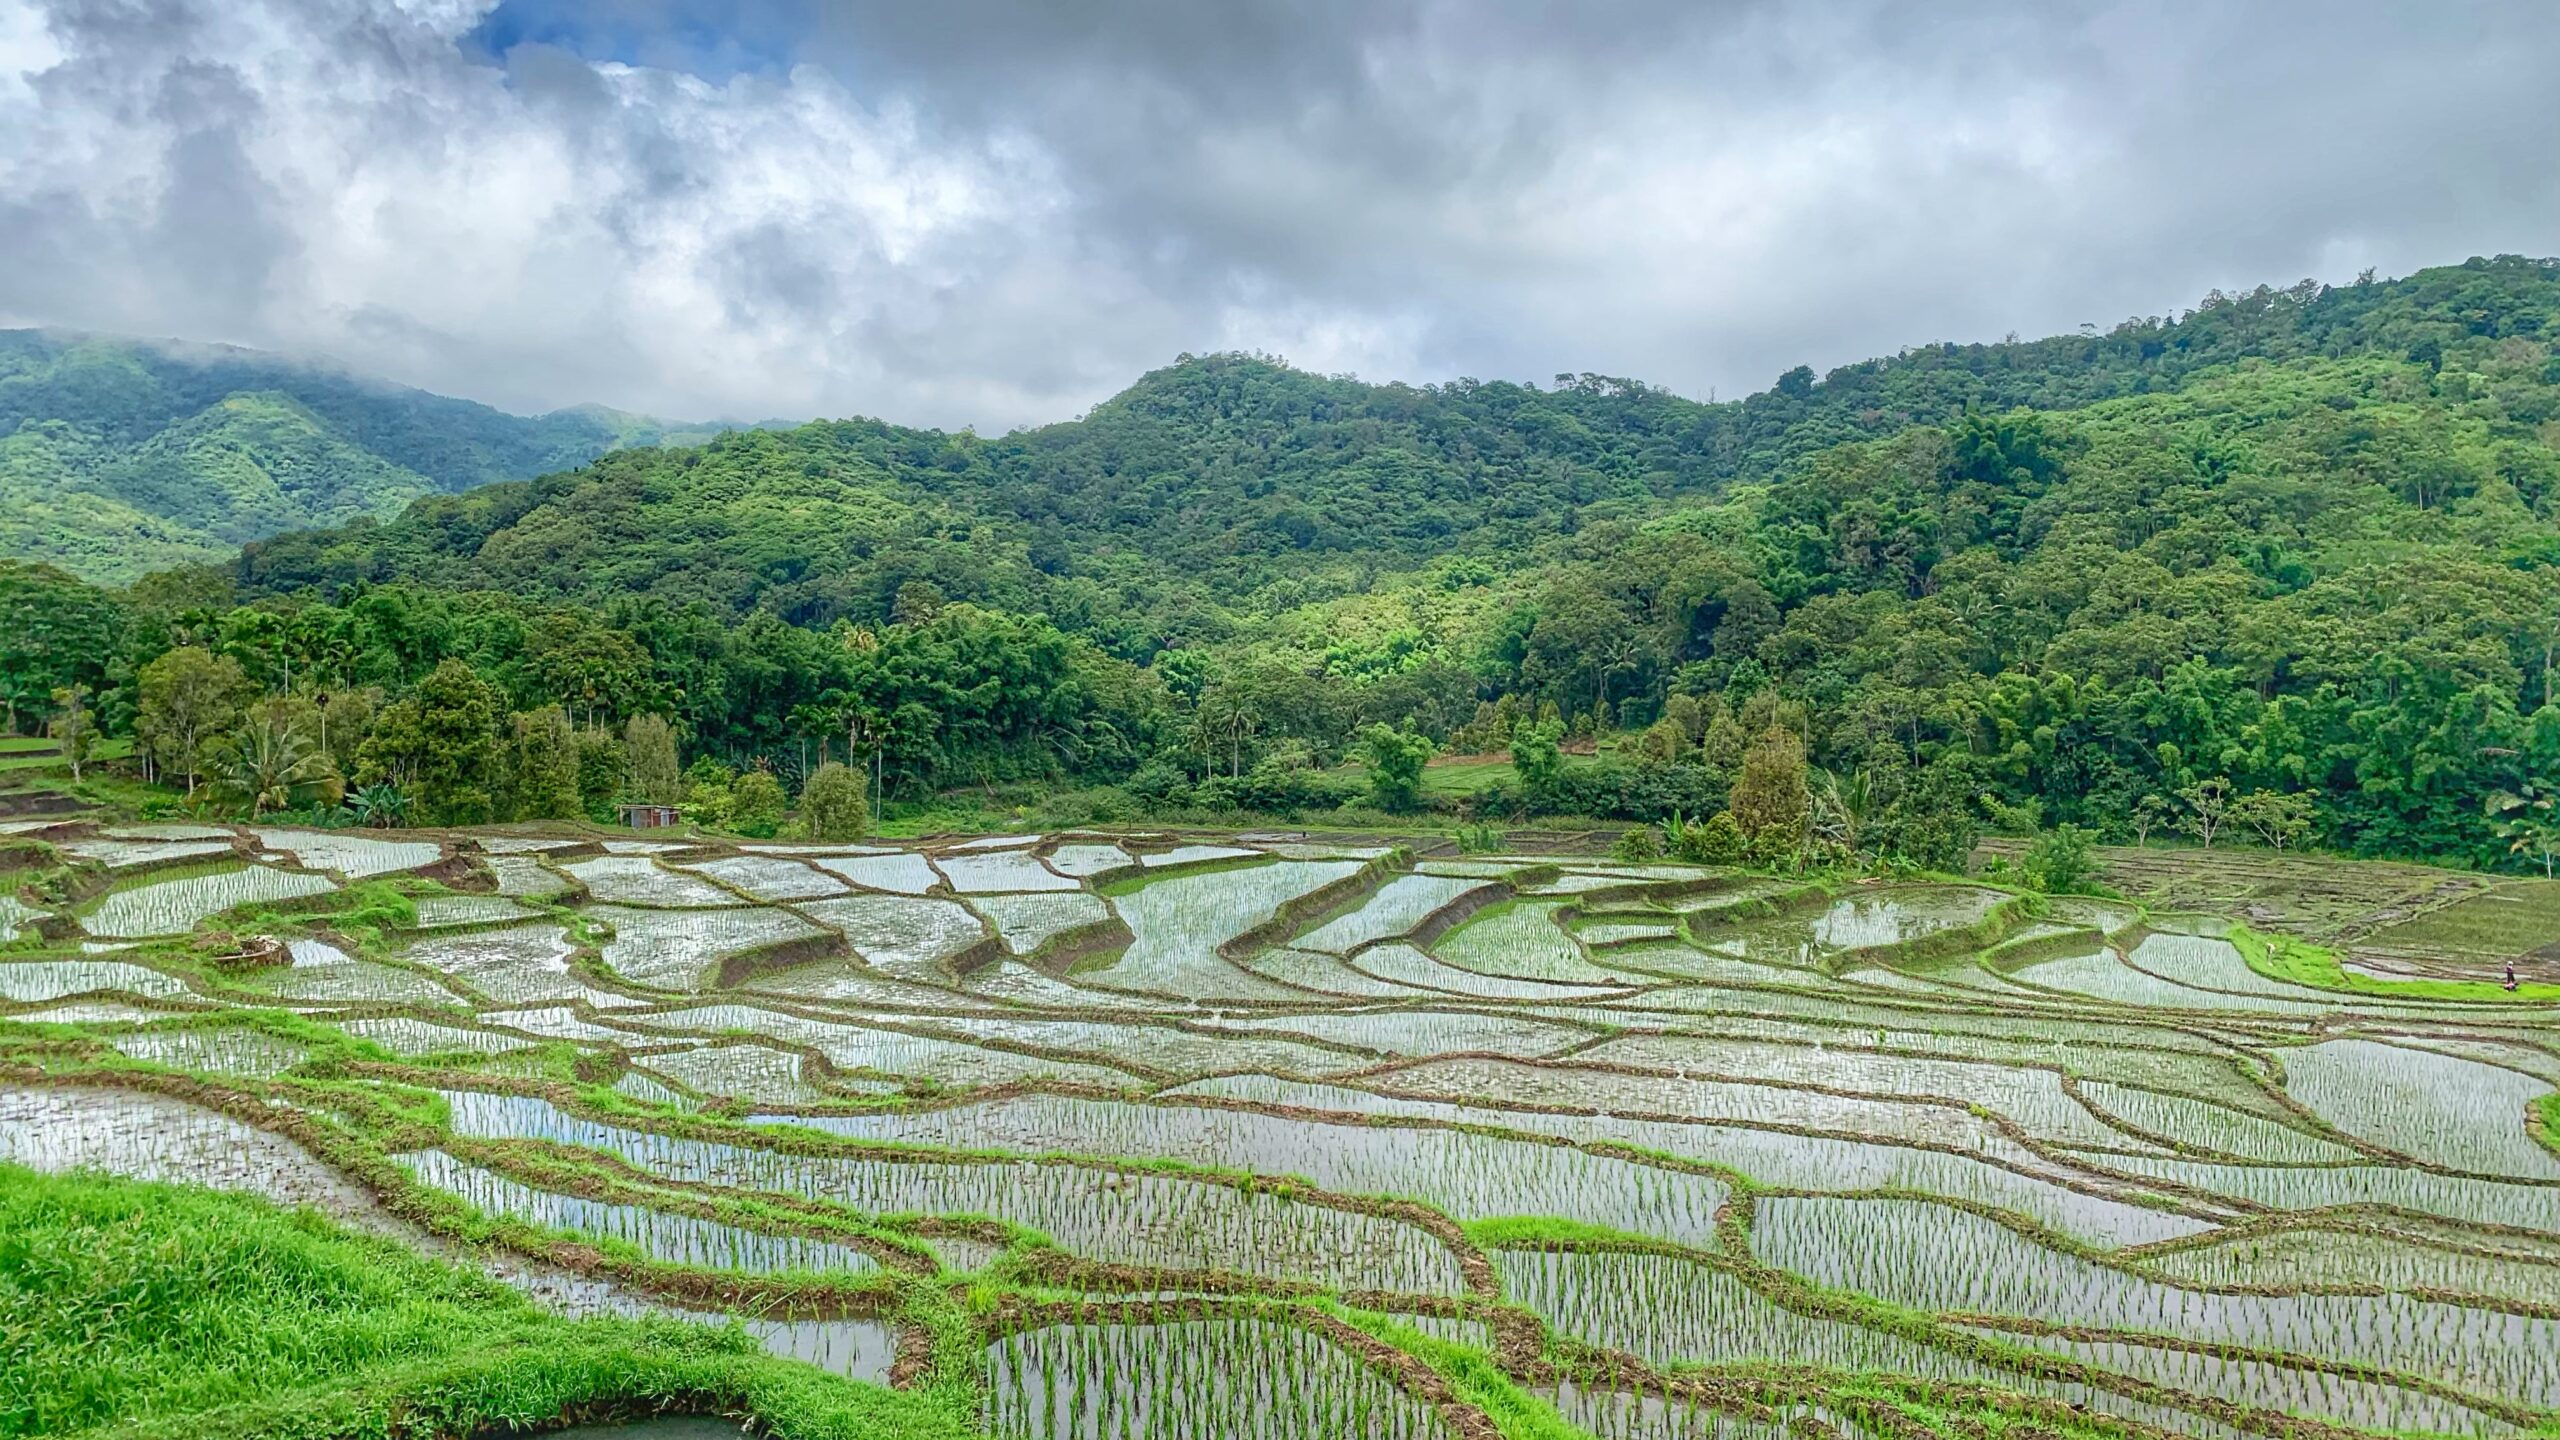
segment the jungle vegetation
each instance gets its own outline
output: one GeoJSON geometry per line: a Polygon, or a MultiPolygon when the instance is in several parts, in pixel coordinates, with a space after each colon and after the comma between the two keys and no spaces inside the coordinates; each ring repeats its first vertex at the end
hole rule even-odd
{"type": "MultiPolygon", "coordinates": [[[[1255,355],[1185,357],[1075,421],[991,439],[851,420],[604,453],[572,470],[419,498],[397,515],[254,539],[225,564],[166,570],[112,590],[38,563],[0,571],[0,681],[12,730],[134,736],[155,776],[244,807],[372,804],[451,823],[594,809],[621,795],[675,796],[726,825],[744,776],[769,774],[787,799],[830,758],[867,776],[872,807],[926,807],[947,792],[1042,797],[1052,819],[1443,807],[1476,818],[1556,813],[1665,821],[1678,841],[1746,808],[1734,795],[1752,761],[1803,771],[1792,834],[1873,853],[1936,857],[1983,825],[2138,839],[2155,832],[2539,869],[2552,850],[2560,755],[2560,262],[2503,256],[2386,280],[2211,295],[2190,312],[2025,343],[1925,346],[1714,404],[1603,376],[1414,387],[1310,375],[1255,355]],[[1433,752],[1510,761],[1422,768],[1433,752]]],[[[745,824],[778,823],[758,782],[745,824]]]]}

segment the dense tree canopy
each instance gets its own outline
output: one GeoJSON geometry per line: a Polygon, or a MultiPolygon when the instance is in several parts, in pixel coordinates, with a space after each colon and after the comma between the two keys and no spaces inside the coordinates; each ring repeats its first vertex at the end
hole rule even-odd
{"type": "Polygon", "coordinates": [[[1748,810],[1745,838],[1802,812],[1807,841],[1942,857],[1982,818],[2128,834],[2199,819],[2191,795],[2222,792],[2270,841],[2515,864],[2512,828],[2560,767],[2560,264],[2504,258],[2380,282],[2212,297],[2191,314],[2025,344],[1921,348],[1725,404],[1697,404],[1621,380],[1373,387],[1235,355],[1183,361],[1073,423],[990,440],[853,421],[730,435],[702,448],[615,452],[573,472],[420,501],[398,519],[260,541],[224,571],[163,575],[113,596],[41,567],[0,568],[0,606],[21,617],[0,657],[18,728],[39,727],[57,690],[84,685],[109,732],[132,729],[151,667],[176,650],[228,663],[257,694],[381,695],[349,780],[405,779],[431,809],[596,803],[632,775],[628,725],[663,716],[687,754],[797,779],[832,758],[890,800],[1025,780],[1113,786],[1137,803],[1310,808],[1369,794],[1398,806],[1419,801],[1406,756],[1510,748],[1517,781],[1466,803],[1654,817],[1748,810]],[[426,796],[423,770],[391,764],[428,691],[488,743],[490,777],[426,796]],[[1611,760],[1565,765],[1556,748],[1623,734],[1611,760]],[[1363,752],[1381,773],[1374,789],[1327,772],[1363,752]]]}

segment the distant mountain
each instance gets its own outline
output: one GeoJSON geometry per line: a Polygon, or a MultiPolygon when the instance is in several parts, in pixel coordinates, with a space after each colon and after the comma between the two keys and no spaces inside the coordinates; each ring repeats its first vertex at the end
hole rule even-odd
{"type": "Polygon", "coordinates": [[[414,499],[581,466],[612,449],[667,443],[699,443],[722,427],[683,427],[590,405],[531,417],[251,350],[145,342],[56,331],[0,330],[0,557],[53,563],[93,580],[115,583],[170,566],[227,559],[244,543],[282,531],[394,516],[414,499]]]}
{"type": "MultiPolygon", "coordinates": [[[[2340,416],[2419,383],[2443,392],[2442,405],[2497,410],[2491,439],[2528,506],[2549,505],[2535,476],[2560,439],[2560,360],[2544,360],[2560,327],[2560,262],[2502,256],[2386,281],[2215,294],[2182,316],[2132,319],[2106,332],[1997,344],[1925,344],[1819,375],[1799,366],[1747,399],[1702,404],[1632,380],[1569,374],[1544,387],[1501,381],[1379,385],[1305,373],[1255,355],[1184,356],[1073,421],[986,438],[853,419],[727,436],[702,448],[633,450],[535,480],[424,500],[393,520],[276,535],[245,548],[232,575],[247,594],[397,581],[602,606],[626,597],[707,604],[734,617],[762,608],[796,624],[885,620],[905,583],[924,581],[949,598],[1049,615],[1125,654],[1231,638],[1238,617],[1365,591],[1378,579],[1454,557],[1503,569],[1541,561],[1591,531],[1787,480],[1811,495],[1852,446],[2016,409],[2063,413],[2163,394],[2253,366],[2314,366],[2363,359],[2414,368],[2322,402],[2340,416]]],[[[1781,555],[1840,539],[1781,525],[1754,542],[1781,555]]],[[[2242,532],[2268,529],[2270,516],[2235,518],[2242,532]]]]}

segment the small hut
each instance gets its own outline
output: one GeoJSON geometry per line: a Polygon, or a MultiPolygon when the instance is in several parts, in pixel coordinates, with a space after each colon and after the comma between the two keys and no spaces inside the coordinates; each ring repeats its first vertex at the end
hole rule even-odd
{"type": "Polygon", "coordinates": [[[627,828],[640,830],[673,827],[679,823],[679,813],[676,807],[670,805],[646,803],[623,803],[617,807],[622,824],[627,828]]]}

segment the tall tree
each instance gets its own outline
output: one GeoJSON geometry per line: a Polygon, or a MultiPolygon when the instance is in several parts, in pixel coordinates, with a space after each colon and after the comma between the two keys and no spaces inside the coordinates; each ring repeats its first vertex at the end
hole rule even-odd
{"type": "Polygon", "coordinates": [[[426,822],[440,824],[480,823],[492,818],[503,699],[499,691],[462,660],[448,659],[436,666],[411,694],[386,707],[359,753],[364,777],[388,780],[412,794],[426,822]]]}
{"type": "Polygon", "coordinates": [[[193,646],[182,646],[165,653],[143,667],[138,677],[140,699],[136,717],[137,735],[159,767],[185,776],[190,797],[211,760],[213,742],[237,725],[253,688],[236,661],[193,646]]]}
{"type": "Polygon", "coordinates": [[[682,803],[687,796],[687,786],[678,755],[674,731],[664,716],[654,714],[634,715],[627,723],[622,737],[632,797],[653,804],[673,805],[682,803]]]}

